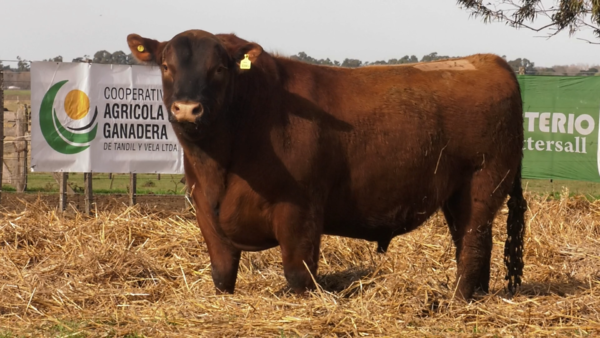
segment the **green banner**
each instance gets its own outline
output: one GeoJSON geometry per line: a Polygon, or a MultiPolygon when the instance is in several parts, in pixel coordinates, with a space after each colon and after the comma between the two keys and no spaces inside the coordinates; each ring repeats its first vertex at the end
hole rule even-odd
{"type": "Polygon", "coordinates": [[[598,154],[600,103],[600,77],[534,76],[518,76],[523,100],[524,126],[524,152],[523,177],[539,179],[563,179],[600,182],[600,166],[598,154]]]}

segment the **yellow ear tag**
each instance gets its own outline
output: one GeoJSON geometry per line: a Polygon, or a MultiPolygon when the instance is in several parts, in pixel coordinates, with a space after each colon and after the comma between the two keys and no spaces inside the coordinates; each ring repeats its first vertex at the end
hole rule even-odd
{"type": "Polygon", "coordinates": [[[143,45],[139,45],[138,44],[137,49],[139,52],[144,52],[145,50],[144,46],[143,45]]]}
{"type": "Polygon", "coordinates": [[[244,54],[244,58],[240,63],[240,69],[250,69],[251,67],[251,61],[249,60],[249,56],[248,54],[244,54]]]}

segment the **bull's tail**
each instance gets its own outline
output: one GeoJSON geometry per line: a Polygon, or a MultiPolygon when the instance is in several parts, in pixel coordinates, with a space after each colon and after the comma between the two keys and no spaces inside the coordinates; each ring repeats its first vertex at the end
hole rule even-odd
{"type": "Polygon", "coordinates": [[[525,231],[524,218],[525,211],[527,210],[527,204],[523,196],[521,181],[521,164],[514,180],[513,185],[509,194],[510,198],[507,204],[509,211],[507,222],[507,236],[504,253],[504,261],[507,268],[507,274],[505,278],[508,280],[508,289],[511,294],[515,293],[517,286],[521,284],[521,277],[523,273],[524,262],[523,259],[524,235],[525,231]]]}

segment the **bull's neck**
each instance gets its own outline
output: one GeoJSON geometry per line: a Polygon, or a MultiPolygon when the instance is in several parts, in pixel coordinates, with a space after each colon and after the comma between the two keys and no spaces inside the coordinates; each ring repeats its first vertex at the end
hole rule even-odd
{"type": "MultiPolygon", "coordinates": [[[[227,184],[227,169],[229,165],[231,156],[231,142],[230,133],[226,130],[217,137],[210,134],[204,137],[198,132],[184,131],[181,125],[174,124],[173,126],[184,152],[184,168],[188,186],[197,205],[208,218],[212,211],[218,210],[219,202],[223,195],[224,190],[227,184]]],[[[214,126],[217,129],[223,128],[219,126],[214,126]]]]}
{"type": "Polygon", "coordinates": [[[258,69],[253,73],[243,74],[236,79],[232,87],[231,98],[227,116],[230,122],[231,131],[233,131],[234,143],[239,145],[239,140],[245,138],[251,138],[254,142],[258,139],[262,139],[259,134],[267,135],[274,122],[278,120],[281,115],[285,113],[285,107],[282,107],[282,99],[284,90],[279,75],[278,69],[272,64],[267,67],[258,69]]]}
{"type": "Polygon", "coordinates": [[[287,91],[301,96],[320,106],[325,105],[329,97],[327,90],[334,86],[331,82],[340,77],[343,73],[347,73],[349,69],[338,67],[310,64],[300,61],[282,57],[275,58],[279,71],[283,86],[287,91]],[[319,88],[319,90],[314,89],[319,88]]]}
{"type": "Polygon", "coordinates": [[[201,167],[203,163],[210,162],[216,162],[219,167],[226,168],[230,161],[232,142],[233,144],[232,132],[228,122],[224,119],[219,119],[206,130],[197,129],[193,126],[183,126],[176,124],[173,125],[174,130],[178,137],[180,143],[187,157],[200,160],[196,165],[201,167]]]}

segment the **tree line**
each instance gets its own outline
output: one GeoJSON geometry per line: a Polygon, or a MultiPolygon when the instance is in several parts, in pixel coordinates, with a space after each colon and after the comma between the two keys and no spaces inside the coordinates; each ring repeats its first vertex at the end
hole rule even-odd
{"type": "MultiPolygon", "coordinates": [[[[122,51],[118,51],[111,53],[105,50],[95,52],[92,58],[90,55],[86,55],[72,59],[71,62],[91,63],[108,64],[112,64],[135,65],[140,63],[131,54],[127,54],[122,51]]],[[[0,60],[0,69],[17,71],[21,72],[30,70],[30,62],[21,58],[20,56],[17,56],[17,67],[12,67],[9,65],[3,65],[0,60]]],[[[63,56],[58,56],[54,57],[42,60],[42,61],[57,62],[65,62],[63,56]]]]}
{"type": "MultiPolygon", "coordinates": [[[[136,60],[131,53],[127,54],[122,51],[118,51],[111,53],[105,50],[97,51],[91,58],[88,54],[81,57],[74,58],[71,62],[93,63],[104,64],[113,64],[132,65],[139,64],[136,60]]],[[[62,56],[59,56],[52,58],[42,60],[44,61],[62,62],[64,61],[62,56]]]]}
{"type": "Polygon", "coordinates": [[[310,56],[304,52],[300,52],[290,57],[292,59],[301,61],[312,64],[332,66],[336,66],[354,68],[371,65],[391,65],[433,61],[450,58],[450,56],[442,56],[435,52],[425,55],[420,60],[414,55],[406,55],[400,58],[395,58],[387,60],[381,60],[370,62],[368,61],[364,62],[358,59],[345,58],[342,62],[336,60],[324,59],[317,59],[310,56]]]}
{"type": "MultiPolygon", "coordinates": [[[[454,56],[441,55],[435,52],[424,55],[419,59],[414,55],[406,55],[400,58],[394,58],[387,60],[381,60],[370,62],[364,62],[360,60],[346,58],[341,62],[327,58],[325,59],[317,59],[310,56],[303,52],[298,53],[290,58],[297,60],[313,64],[321,65],[347,67],[359,67],[371,65],[392,65],[413,63],[422,62],[428,62],[458,57],[454,56]]],[[[600,67],[596,66],[588,68],[583,66],[577,66],[573,65],[569,66],[562,65],[558,65],[551,67],[536,67],[534,62],[526,58],[517,58],[509,61],[506,56],[502,56],[516,73],[520,73],[528,75],[537,75],[592,76],[597,75],[600,67]]]]}
{"type": "MultiPolygon", "coordinates": [[[[292,59],[312,64],[354,68],[372,65],[394,65],[441,60],[455,57],[456,56],[441,55],[436,52],[429,53],[424,55],[420,58],[414,55],[405,55],[399,58],[393,58],[386,60],[368,61],[364,61],[357,59],[347,58],[342,61],[327,59],[318,59],[310,56],[303,51],[289,57],[292,59]]],[[[535,63],[526,58],[517,58],[509,61],[506,56],[502,56],[513,69],[517,73],[521,73],[529,75],[570,75],[589,76],[598,75],[600,67],[564,66],[542,67],[536,67],[535,63]]],[[[122,51],[118,51],[111,53],[105,50],[101,50],[96,52],[93,56],[87,55],[75,58],[70,62],[79,62],[105,64],[111,64],[134,65],[139,64],[132,54],[127,54],[122,51]]],[[[3,66],[0,61],[0,68],[7,70],[24,71],[29,71],[30,66],[29,62],[17,55],[17,67],[12,69],[9,65],[3,66]]],[[[63,62],[63,57],[61,55],[51,58],[45,59],[42,61],[63,62]]]]}

